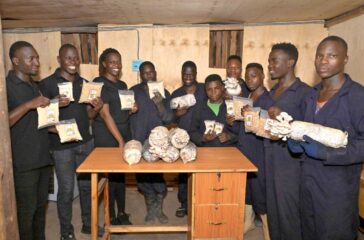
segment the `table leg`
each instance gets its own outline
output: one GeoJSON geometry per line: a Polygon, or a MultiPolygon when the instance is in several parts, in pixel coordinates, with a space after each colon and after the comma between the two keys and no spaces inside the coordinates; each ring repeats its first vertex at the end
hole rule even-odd
{"type": "Polygon", "coordinates": [[[110,234],[109,230],[110,224],[109,207],[109,177],[108,179],[109,174],[105,174],[105,179],[104,196],[104,214],[105,232],[104,239],[110,239],[110,234]]]}
{"type": "Polygon", "coordinates": [[[93,240],[97,240],[98,236],[98,174],[96,173],[91,173],[91,196],[92,200],[91,205],[91,239],[93,240]]]}

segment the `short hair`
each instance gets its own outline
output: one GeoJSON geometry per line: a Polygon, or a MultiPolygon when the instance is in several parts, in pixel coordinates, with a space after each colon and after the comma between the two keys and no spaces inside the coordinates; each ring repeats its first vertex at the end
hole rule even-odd
{"type": "Polygon", "coordinates": [[[141,71],[145,66],[149,65],[155,69],[155,67],[153,63],[149,61],[144,61],[144,62],[140,64],[139,68],[139,72],[141,72],[141,71]]]}
{"type": "Polygon", "coordinates": [[[294,60],[294,64],[293,66],[294,68],[297,62],[299,53],[296,47],[296,46],[291,43],[282,42],[284,43],[282,43],[278,43],[273,45],[271,51],[276,50],[281,50],[286,53],[289,57],[290,58],[294,60]]]}
{"type": "Polygon", "coordinates": [[[33,45],[31,43],[24,41],[18,41],[14,42],[11,46],[9,50],[9,56],[12,63],[12,60],[15,56],[15,52],[20,49],[25,47],[32,48],[34,49],[33,45]]]}
{"type": "Polygon", "coordinates": [[[340,44],[344,47],[345,52],[349,51],[348,50],[348,46],[347,43],[344,39],[340,37],[335,35],[330,35],[332,36],[329,36],[323,39],[319,44],[319,46],[323,43],[329,41],[331,41],[336,42],[340,44]]]}
{"type": "Polygon", "coordinates": [[[261,64],[253,62],[248,64],[247,64],[245,69],[248,70],[246,69],[252,68],[256,68],[263,72],[264,72],[264,70],[261,64]]]}
{"type": "Polygon", "coordinates": [[[220,85],[223,85],[223,82],[221,76],[217,74],[211,74],[207,76],[205,80],[205,86],[210,83],[216,81],[222,84],[220,85]]]}
{"type": "Polygon", "coordinates": [[[240,62],[241,64],[242,62],[242,58],[238,55],[230,55],[227,60],[228,63],[230,60],[236,60],[240,62]]]}
{"type": "Polygon", "coordinates": [[[77,49],[74,45],[67,43],[65,44],[64,44],[60,47],[59,52],[59,57],[63,51],[67,49],[73,49],[77,51],[77,49]]]}
{"type": "Polygon", "coordinates": [[[197,71],[197,67],[195,63],[192,61],[185,61],[182,66],[182,71],[186,68],[190,67],[191,68],[195,70],[196,71],[197,71]]]}

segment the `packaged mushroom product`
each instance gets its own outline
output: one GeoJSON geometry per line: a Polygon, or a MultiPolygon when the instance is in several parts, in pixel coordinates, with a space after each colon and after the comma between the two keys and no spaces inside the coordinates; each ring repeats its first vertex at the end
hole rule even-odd
{"type": "Polygon", "coordinates": [[[248,105],[252,107],[253,107],[253,101],[251,99],[242,97],[234,96],[233,99],[234,110],[235,120],[244,120],[244,118],[241,113],[241,109],[245,106],[248,105]]]}
{"type": "Polygon", "coordinates": [[[173,98],[170,103],[171,110],[172,109],[177,109],[179,107],[186,107],[188,108],[194,106],[196,103],[196,99],[194,95],[192,94],[186,94],[186,95],[179,97],[173,98]]]}
{"type": "Polygon", "coordinates": [[[58,83],[57,85],[59,89],[59,95],[63,95],[67,97],[67,98],[71,100],[69,101],[74,101],[73,92],[73,87],[72,82],[65,82],[61,83],[58,83]]]}
{"type": "Polygon", "coordinates": [[[196,159],[197,153],[197,149],[196,145],[192,142],[189,142],[185,147],[180,150],[180,156],[182,160],[185,164],[192,161],[196,159]]]}
{"type": "Polygon", "coordinates": [[[140,142],[136,140],[131,140],[127,142],[124,147],[124,152],[123,157],[124,155],[124,160],[130,165],[139,163],[142,156],[142,146],[140,142]]]}
{"type": "Polygon", "coordinates": [[[244,112],[244,120],[245,132],[251,132],[255,133],[258,131],[259,127],[259,120],[260,108],[252,108],[251,110],[247,111],[244,112]]]}
{"type": "Polygon", "coordinates": [[[38,118],[38,129],[39,129],[57,124],[59,121],[59,100],[57,99],[51,99],[49,105],[45,107],[39,107],[37,108],[38,118]]]}
{"type": "Polygon", "coordinates": [[[169,140],[172,145],[173,146],[178,149],[180,149],[186,146],[188,143],[190,139],[189,135],[186,130],[179,128],[174,128],[169,131],[169,140]]]}
{"type": "Polygon", "coordinates": [[[168,145],[168,138],[169,132],[167,128],[163,126],[158,126],[153,129],[152,130],[149,136],[149,141],[150,145],[155,146],[163,147],[167,147],[168,145]]]}
{"type": "Polygon", "coordinates": [[[234,104],[233,100],[225,100],[226,107],[227,111],[227,115],[234,115],[234,104]]]}
{"type": "Polygon", "coordinates": [[[161,157],[163,161],[170,163],[175,162],[179,157],[179,150],[176,148],[172,146],[169,146],[162,156],[161,157]]]}
{"type": "Polygon", "coordinates": [[[204,121],[205,125],[205,130],[204,134],[208,134],[213,132],[214,131],[215,121],[213,120],[206,120],[204,121]]]}
{"type": "Polygon", "coordinates": [[[150,152],[150,147],[151,147],[148,140],[149,139],[145,140],[142,150],[142,155],[145,161],[150,162],[155,162],[159,160],[159,156],[156,154],[150,152]]]}
{"type": "Polygon", "coordinates": [[[235,78],[226,78],[228,79],[224,81],[224,83],[227,93],[232,96],[238,96],[241,92],[241,87],[238,80],[235,78]]]}
{"type": "Polygon", "coordinates": [[[267,121],[271,120],[269,118],[268,111],[265,110],[261,110],[260,113],[258,127],[258,131],[257,129],[256,135],[261,137],[271,139],[270,131],[266,130],[267,121]]]}
{"type": "Polygon", "coordinates": [[[56,126],[57,131],[60,138],[61,143],[76,141],[83,141],[82,136],[81,136],[76,122],[75,119],[71,119],[69,120],[64,120],[59,122],[56,126]]]}
{"type": "Polygon", "coordinates": [[[151,99],[152,97],[153,99],[155,91],[156,92],[158,92],[163,96],[161,97],[165,98],[165,93],[163,81],[148,81],[147,86],[148,84],[149,95],[151,99]]]}
{"type": "Polygon", "coordinates": [[[119,97],[121,105],[121,109],[124,110],[129,110],[133,108],[135,102],[134,93],[133,91],[129,90],[119,90],[118,93],[119,93],[119,97]]]}
{"type": "Polygon", "coordinates": [[[84,81],[83,84],[80,98],[79,103],[81,103],[85,102],[85,103],[89,102],[95,98],[101,96],[101,92],[103,85],[103,83],[95,82],[88,82],[84,81]]]}
{"type": "Polygon", "coordinates": [[[217,136],[218,135],[222,133],[224,128],[224,124],[217,122],[215,122],[214,129],[214,130],[217,136]]]}

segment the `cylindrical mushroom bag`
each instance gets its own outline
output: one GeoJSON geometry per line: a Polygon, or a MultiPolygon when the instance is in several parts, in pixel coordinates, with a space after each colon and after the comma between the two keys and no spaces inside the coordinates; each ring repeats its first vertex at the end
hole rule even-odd
{"type": "Polygon", "coordinates": [[[150,152],[150,145],[148,139],[144,142],[144,144],[142,150],[142,155],[145,161],[150,162],[155,162],[159,160],[159,156],[150,152]]]}
{"type": "Polygon", "coordinates": [[[172,146],[169,146],[167,149],[167,150],[161,157],[163,161],[170,163],[175,162],[179,157],[179,150],[176,148],[172,146]]]}
{"type": "Polygon", "coordinates": [[[186,146],[188,143],[190,139],[189,135],[186,130],[179,128],[174,128],[169,131],[169,140],[170,142],[175,148],[180,149],[186,146]]]}
{"type": "Polygon", "coordinates": [[[149,136],[149,141],[150,145],[154,146],[167,147],[168,145],[168,138],[169,132],[167,128],[162,126],[158,126],[153,129],[152,130],[149,136]]]}
{"type": "Polygon", "coordinates": [[[226,78],[228,79],[224,81],[224,83],[227,93],[232,96],[238,96],[241,92],[242,90],[238,80],[235,78],[226,78]]]}
{"type": "Polygon", "coordinates": [[[129,165],[136,164],[140,161],[142,154],[142,146],[140,142],[136,140],[131,140],[127,142],[124,147],[124,159],[129,165]]]}
{"type": "Polygon", "coordinates": [[[183,163],[187,163],[192,161],[196,159],[197,153],[197,149],[196,145],[192,142],[189,142],[185,147],[180,150],[180,156],[183,162],[183,163]]]}

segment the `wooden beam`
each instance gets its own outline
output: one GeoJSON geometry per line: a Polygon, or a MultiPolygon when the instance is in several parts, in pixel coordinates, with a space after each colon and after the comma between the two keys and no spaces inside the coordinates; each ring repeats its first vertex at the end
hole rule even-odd
{"type": "Polygon", "coordinates": [[[350,19],[361,15],[364,14],[364,5],[362,5],[362,6],[346,12],[342,14],[332,18],[325,20],[325,27],[327,27],[327,28],[340,23],[346,21],[350,19]]]}
{"type": "Polygon", "coordinates": [[[17,240],[19,239],[16,209],[16,205],[13,176],[13,169],[11,151],[10,130],[9,125],[7,103],[4,58],[4,47],[2,38],[1,19],[0,21],[0,136],[2,136],[0,142],[0,239],[12,239],[17,240]]]}
{"type": "Polygon", "coordinates": [[[183,225],[138,225],[126,226],[128,225],[120,226],[109,226],[108,230],[110,233],[117,232],[126,232],[130,233],[137,232],[141,233],[144,232],[187,232],[188,228],[187,224],[183,225]]]}

